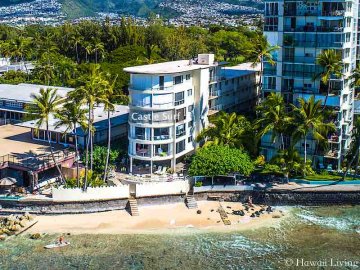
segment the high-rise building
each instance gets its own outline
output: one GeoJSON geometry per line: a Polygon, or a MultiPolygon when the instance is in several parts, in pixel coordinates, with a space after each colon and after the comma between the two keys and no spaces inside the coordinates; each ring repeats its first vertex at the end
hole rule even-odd
{"type": "Polygon", "coordinates": [[[259,71],[247,65],[232,67],[223,67],[224,63],[215,62],[213,54],[200,54],[196,60],[183,60],[125,68],[124,70],[130,74],[129,94],[130,98],[129,129],[129,144],[130,172],[135,173],[141,167],[145,173],[153,173],[158,167],[175,169],[176,164],[186,155],[194,151],[196,147],[195,139],[202,129],[208,126],[208,117],[222,110],[228,112],[249,110],[255,105],[258,98],[257,80],[259,71]]]}
{"type": "MultiPolygon", "coordinates": [[[[336,126],[337,131],[329,137],[329,151],[319,150],[315,141],[310,137],[307,144],[309,155],[313,157],[314,162],[321,167],[339,168],[343,156],[350,147],[353,116],[354,89],[350,87],[349,75],[356,66],[358,17],[358,0],[300,0],[265,0],[265,19],[264,32],[270,44],[280,46],[279,50],[275,52],[276,65],[272,66],[265,61],[264,68],[263,88],[265,97],[271,92],[281,93],[286,102],[296,104],[299,97],[308,99],[312,96],[324,103],[327,92],[327,87],[321,83],[321,79],[314,79],[315,75],[322,70],[316,63],[316,58],[324,50],[331,49],[336,50],[341,57],[344,65],[343,74],[340,78],[333,77],[330,81],[332,91],[326,100],[326,105],[334,109],[336,116],[332,119],[336,126]]],[[[269,159],[276,153],[278,146],[272,143],[270,135],[263,138],[262,145],[263,152],[269,159]]],[[[300,154],[304,150],[303,143],[298,143],[300,154]]]]}

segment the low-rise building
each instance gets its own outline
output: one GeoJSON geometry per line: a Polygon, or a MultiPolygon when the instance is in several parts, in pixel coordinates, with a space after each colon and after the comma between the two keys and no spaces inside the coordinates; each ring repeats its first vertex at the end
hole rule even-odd
{"type": "MultiPolygon", "coordinates": [[[[32,101],[31,93],[37,95],[40,93],[40,89],[45,89],[49,87],[49,86],[30,84],[20,84],[16,85],[4,84],[0,84],[0,125],[10,123],[16,123],[22,121],[27,113],[26,108],[32,101]]],[[[69,92],[75,89],[72,88],[58,87],[50,87],[51,88],[57,89],[57,94],[62,97],[66,97],[69,92]]]]}

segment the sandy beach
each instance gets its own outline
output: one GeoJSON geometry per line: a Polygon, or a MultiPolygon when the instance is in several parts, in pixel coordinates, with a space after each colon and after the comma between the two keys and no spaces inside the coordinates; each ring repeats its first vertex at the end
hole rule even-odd
{"type": "Polygon", "coordinates": [[[115,211],[89,214],[69,215],[47,216],[37,216],[38,223],[27,232],[32,233],[46,233],[50,234],[57,233],[86,234],[127,234],[146,233],[171,232],[201,229],[206,231],[215,230],[245,230],[274,225],[283,219],[284,214],[276,210],[272,213],[266,213],[254,218],[250,217],[251,213],[260,209],[260,206],[255,206],[246,212],[245,216],[241,216],[232,214],[232,210],[243,210],[244,206],[241,203],[225,202],[220,203],[227,213],[232,225],[224,225],[218,212],[219,202],[213,201],[200,201],[198,204],[198,209],[189,209],[182,203],[163,205],[139,207],[139,216],[132,216],[126,211],[115,211]],[[201,210],[201,214],[197,214],[197,210],[201,210]]]}

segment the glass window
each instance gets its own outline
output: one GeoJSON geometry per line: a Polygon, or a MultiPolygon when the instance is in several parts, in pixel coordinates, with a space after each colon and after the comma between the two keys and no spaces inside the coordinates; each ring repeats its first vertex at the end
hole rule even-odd
{"type": "Polygon", "coordinates": [[[190,80],[191,78],[191,74],[186,74],[186,80],[190,80]]]}
{"type": "Polygon", "coordinates": [[[186,108],[181,108],[183,109],[176,110],[176,114],[175,116],[176,118],[176,122],[178,122],[182,121],[186,119],[186,108]]]}
{"type": "Polygon", "coordinates": [[[180,93],[175,93],[175,106],[176,106],[180,105],[184,103],[184,92],[178,92],[180,93]]]}
{"type": "Polygon", "coordinates": [[[188,89],[187,91],[187,95],[190,96],[192,96],[192,89],[188,89]]]}
{"type": "Polygon", "coordinates": [[[185,140],[183,140],[177,143],[176,144],[176,152],[177,154],[183,152],[185,149],[185,140]]]}
{"type": "Polygon", "coordinates": [[[186,128],[185,124],[182,124],[176,127],[176,138],[178,138],[184,136],[186,133],[186,128]]]}
{"type": "Polygon", "coordinates": [[[183,76],[176,76],[173,78],[173,82],[176,86],[176,84],[180,84],[183,83],[183,76]]]}

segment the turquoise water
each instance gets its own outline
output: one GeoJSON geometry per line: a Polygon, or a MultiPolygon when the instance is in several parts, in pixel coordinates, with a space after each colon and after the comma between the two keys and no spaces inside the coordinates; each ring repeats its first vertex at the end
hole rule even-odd
{"type": "Polygon", "coordinates": [[[330,185],[335,183],[338,185],[360,185],[360,180],[355,180],[337,181],[313,181],[303,180],[293,179],[290,181],[295,182],[300,184],[304,184],[321,185],[330,185]]]}
{"type": "Polygon", "coordinates": [[[0,200],[19,200],[23,197],[20,196],[0,196],[0,200]]]}
{"type": "Polygon", "coordinates": [[[71,242],[71,246],[57,250],[44,250],[43,246],[55,240],[56,236],[48,235],[39,240],[30,240],[26,235],[17,237],[5,242],[0,242],[0,269],[153,269],[265,269],[360,269],[348,265],[360,259],[360,206],[349,206],[345,207],[300,207],[294,208],[286,207],[282,210],[289,211],[290,215],[274,227],[237,232],[222,233],[216,232],[206,233],[195,230],[189,230],[185,233],[174,233],[154,235],[72,235],[65,237],[71,242]],[[308,262],[317,262],[321,267],[301,267],[308,262]],[[343,264],[338,267],[334,264],[343,264]]]}

